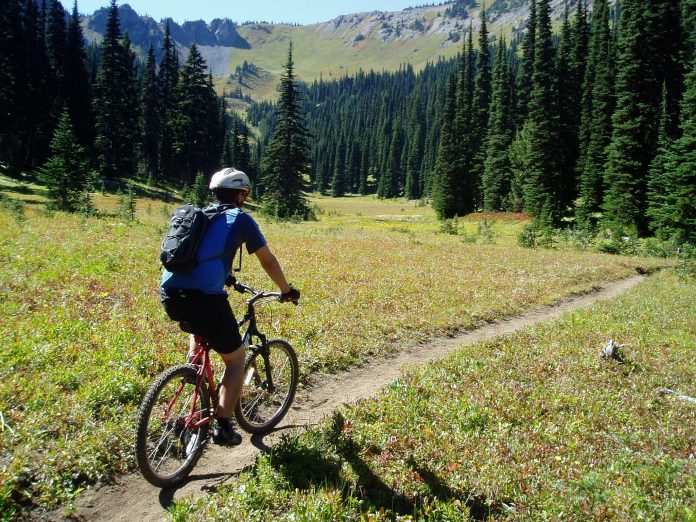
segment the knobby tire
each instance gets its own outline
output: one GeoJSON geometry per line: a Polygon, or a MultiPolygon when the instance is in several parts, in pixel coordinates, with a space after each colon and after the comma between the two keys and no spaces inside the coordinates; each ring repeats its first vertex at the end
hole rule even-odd
{"type": "Polygon", "coordinates": [[[291,405],[295,395],[299,377],[299,368],[296,355],[291,345],[285,341],[278,339],[274,339],[267,342],[268,351],[264,354],[263,350],[253,355],[246,363],[241,398],[235,409],[235,416],[241,428],[250,433],[263,433],[273,428],[284,416],[291,405]],[[274,389],[270,389],[266,371],[269,361],[274,389]]]}
{"type": "Polygon", "coordinates": [[[187,424],[198,419],[207,417],[210,407],[208,388],[206,382],[196,383],[197,372],[191,365],[182,365],[170,368],[161,373],[152,385],[142,401],[138,416],[136,438],[136,457],[141,472],[146,480],[157,487],[166,488],[175,486],[186,478],[200,458],[207,440],[208,423],[204,424],[194,431],[188,429],[187,424]],[[197,385],[199,393],[191,416],[191,405],[197,385]]]}

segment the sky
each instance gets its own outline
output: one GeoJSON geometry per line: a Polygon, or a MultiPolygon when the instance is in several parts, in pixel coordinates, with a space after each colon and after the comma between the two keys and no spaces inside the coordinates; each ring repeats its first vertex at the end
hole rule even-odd
{"type": "MultiPolygon", "coordinates": [[[[311,0],[155,0],[118,0],[118,5],[129,4],[139,15],[148,15],[158,21],[163,18],[170,17],[177,23],[202,19],[208,22],[216,18],[228,18],[236,22],[257,21],[298,23],[303,25],[327,21],[343,14],[367,11],[398,11],[410,6],[429,4],[432,0],[311,0]]],[[[91,14],[98,9],[110,5],[109,0],[78,0],[78,8],[81,14],[91,14]]],[[[72,8],[72,0],[64,0],[60,2],[68,9],[72,8]]]]}

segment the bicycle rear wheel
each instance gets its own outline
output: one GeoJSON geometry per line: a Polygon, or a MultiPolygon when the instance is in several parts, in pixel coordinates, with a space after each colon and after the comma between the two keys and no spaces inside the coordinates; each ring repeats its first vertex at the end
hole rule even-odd
{"type": "Polygon", "coordinates": [[[299,375],[298,361],[295,353],[290,344],[282,340],[276,339],[267,342],[267,346],[251,356],[245,366],[245,374],[241,398],[235,409],[235,416],[241,428],[250,433],[260,433],[270,430],[281,420],[289,408],[295,396],[299,375]]]}
{"type": "Polygon", "coordinates": [[[209,415],[210,408],[208,388],[205,382],[197,383],[197,372],[191,365],[182,365],[167,369],[159,375],[142,401],[138,417],[136,439],[136,456],[139,467],[145,479],[155,486],[164,488],[173,486],[185,479],[191,471],[200,457],[207,439],[208,427],[206,423],[193,430],[190,426],[209,415]]]}

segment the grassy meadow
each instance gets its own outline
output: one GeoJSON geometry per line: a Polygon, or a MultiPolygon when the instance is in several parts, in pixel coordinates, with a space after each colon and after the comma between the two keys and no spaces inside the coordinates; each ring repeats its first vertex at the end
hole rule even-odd
{"type": "MultiPolygon", "coordinates": [[[[158,247],[174,204],[141,197],[134,223],[118,216],[116,195],[94,195],[99,214],[94,217],[46,212],[41,188],[1,177],[0,248],[4,268],[0,272],[0,330],[4,340],[0,368],[0,516],[11,519],[25,508],[52,508],[70,503],[86,485],[135,469],[132,448],[135,410],[154,376],[165,367],[182,362],[187,338],[164,316],[158,301],[158,247]]],[[[458,235],[441,233],[431,209],[418,202],[381,201],[371,198],[315,199],[319,221],[306,223],[279,223],[257,218],[291,281],[304,292],[300,307],[275,304],[263,309],[262,325],[268,333],[288,338],[298,351],[303,383],[313,373],[337,371],[394,352],[416,343],[537,307],[636,272],[664,265],[664,261],[578,252],[570,248],[533,250],[518,248],[515,237],[521,226],[520,216],[471,216],[461,222],[458,235]]],[[[259,288],[271,288],[255,259],[245,256],[241,280],[259,288]]],[[[242,313],[242,299],[232,298],[235,311],[242,313]]],[[[477,369],[487,373],[487,362],[477,369]]]]}
{"type": "Polygon", "coordinates": [[[619,298],[571,313],[553,322],[460,350],[442,361],[410,370],[374,398],[342,407],[319,426],[298,437],[288,439],[258,460],[255,467],[228,482],[221,490],[206,498],[179,501],[172,510],[173,520],[467,520],[694,520],[696,516],[696,412],[693,405],[656,393],[663,386],[695,397],[696,280],[684,281],[670,271],[657,274],[619,298]],[[609,337],[626,344],[623,364],[599,358],[600,348],[609,337]]]}

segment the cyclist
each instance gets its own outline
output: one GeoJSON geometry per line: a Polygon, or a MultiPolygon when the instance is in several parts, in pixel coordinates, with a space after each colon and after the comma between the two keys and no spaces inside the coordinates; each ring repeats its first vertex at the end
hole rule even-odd
{"type": "Polygon", "coordinates": [[[255,254],[266,273],[280,289],[282,301],[298,302],[301,293],[289,285],[282,269],[253,218],[243,212],[242,207],[251,190],[249,178],[244,172],[231,168],[224,168],[213,175],[209,186],[214,197],[215,203],[226,207],[222,213],[212,219],[200,243],[196,258],[204,260],[189,272],[174,272],[163,271],[160,296],[166,312],[171,319],[179,322],[181,329],[190,333],[190,355],[197,349],[194,334],[204,337],[221,356],[226,366],[219,391],[219,407],[216,413],[217,426],[212,434],[215,443],[236,445],[241,443],[242,437],[234,428],[230,419],[241,393],[245,355],[238,326],[229,303],[224,285],[231,282],[230,272],[235,251],[244,243],[249,254],[255,254]],[[227,257],[214,257],[226,252],[232,252],[227,257]]]}

